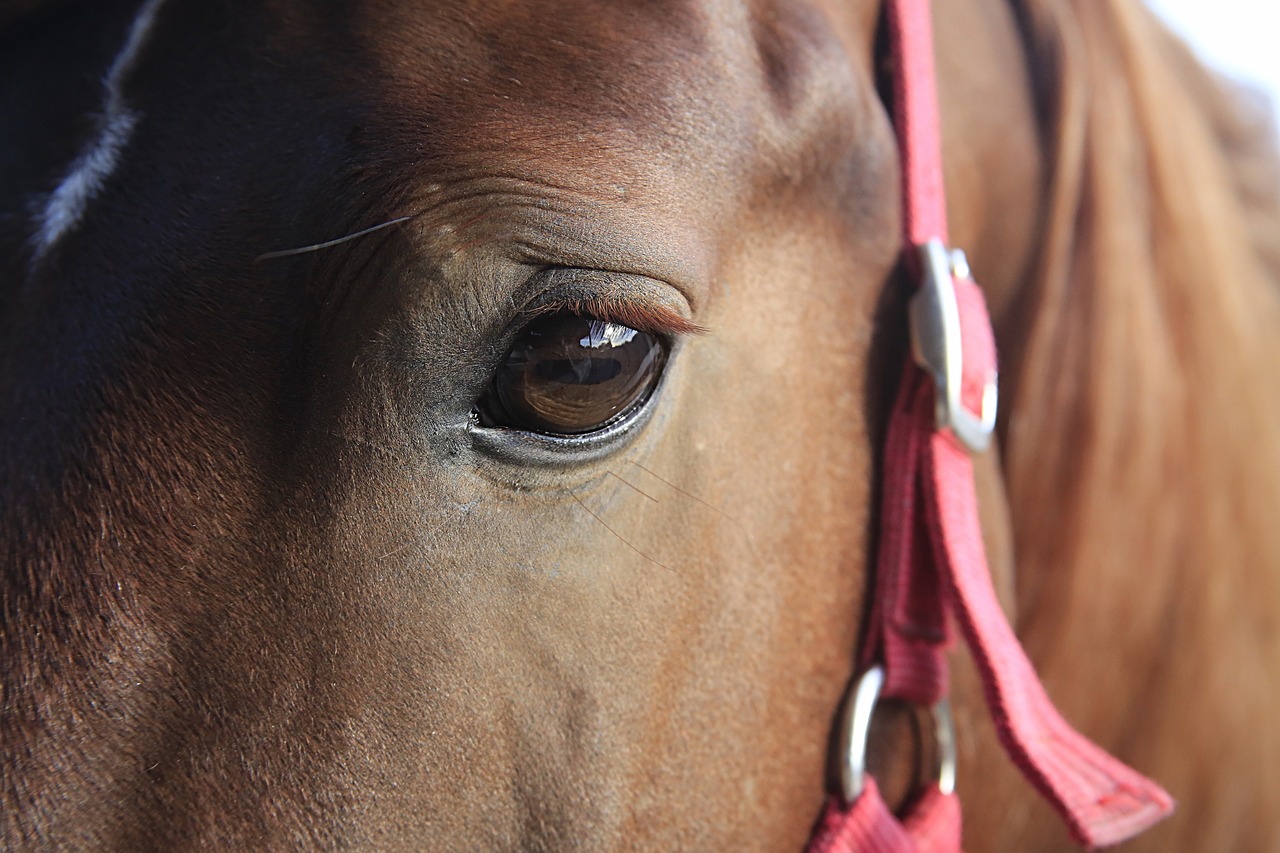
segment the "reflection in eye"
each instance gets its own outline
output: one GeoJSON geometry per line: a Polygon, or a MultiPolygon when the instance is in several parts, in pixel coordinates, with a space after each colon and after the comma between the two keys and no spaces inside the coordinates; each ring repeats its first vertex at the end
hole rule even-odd
{"type": "Polygon", "coordinates": [[[580,344],[585,347],[598,348],[605,344],[613,346],[620,346],[632,340],[640,332],[629,327],[601,320],[591,320],[589,334],[580,340],[580,344]]]}
{"type": "Polygon", "coordinates": [[[667,356],[667,347],[659,337],[626,326],[562,311],[537,319],[525,328],[499,368],[480,408],[493,424],[542,433],[574,435],[597,431],[643,403],[656,385],[667,356]]]}

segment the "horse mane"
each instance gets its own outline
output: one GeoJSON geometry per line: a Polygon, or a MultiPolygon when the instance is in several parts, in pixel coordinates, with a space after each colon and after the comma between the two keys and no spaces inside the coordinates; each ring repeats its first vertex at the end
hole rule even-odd
{"type": "Polygon", "coordinates": [[[1179,800],[1180,817],[1145,843],[1167,847],[1174,838],[1186,849],[1262,849],[1276,838],[1280,736],[1271,720],[1280,691],[1280,385],[1273,372],[1280,364],[1280,167],[1271,117],[1208,70],[1139,3],[1119,0],[1023,0],[1018,10],[1031,59],[1050,170],[1040,256],[1033,278],[999,327],[1005,400],[1002,450],[1017,559],[1017,625],[1023,640],[1069,720],[1164,783],[1179,800]]]}

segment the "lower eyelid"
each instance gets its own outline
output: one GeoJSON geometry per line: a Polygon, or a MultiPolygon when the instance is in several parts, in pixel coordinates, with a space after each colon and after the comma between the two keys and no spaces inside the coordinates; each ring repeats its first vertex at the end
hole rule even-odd
{"type": "Polygon", "coordinates": [[[628,417],[608,425],[598,432],[575,436],[555,436],[528,432],[514,429],[486,427],[473,423],[468,430],[476,449],[500,461],[522,467],[559,467],[589,464],[608,458],[629,445],[654,415],[654,402],[661,391],[662,380],[647,401],[628,417]]]}

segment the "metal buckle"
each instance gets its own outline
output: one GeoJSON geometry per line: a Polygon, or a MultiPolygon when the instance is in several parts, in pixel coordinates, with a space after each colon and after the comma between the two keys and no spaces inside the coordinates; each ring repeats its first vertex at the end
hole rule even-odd
{"type": "Polygon", "coordinates": [[[995,372],[987,377],[983,390],[981,412],[976,415],[964,407],[961,397],[963,374],[963,352],[961,338],[959,310],[952,276],[967,278],[970,273],[962,251],[949,251],[940,240],[931,239],[919,247],[923,273],[920,289],[911,299],[909,308],[913,357],[917,363],[932,375],[937,390],[936,419],[938,429],[950,428],[954,435],[972,452],[980,453],[988,448],[995,425],[998,395],[995,372]]]}
{"type": "MultiPolygon", "coordinates": [[[[846,808],[857,800],[865,790],[867,746],[870,723],[885,677],[883,667],[876,665],[864,672],[854,684],[847,698],[841,733],[841,746],[844,759],[841,768],[841,781],[846,808]]],[[[956,775],[957,757],[954,725],[948,700],[942,699],[931,707],[935,741],[938,753],[937,784],[942,793],[948,795],[954,791],[956,775]]]]}

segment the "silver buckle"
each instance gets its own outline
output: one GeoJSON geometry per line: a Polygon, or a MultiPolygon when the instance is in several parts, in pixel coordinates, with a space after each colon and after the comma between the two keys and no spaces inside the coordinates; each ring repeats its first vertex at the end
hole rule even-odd
{"type": "MultiPolygon", "coordinates": [[[[841,779],[843,798],[846,807],[856,801],[865,789],[867,771],[866,766],[868,734],[872,717],[885,677],[883,666],[873,666],[858,678],[847,697],[841,732],[841,747],[844,760],[841,767],[841,779]]],[[[944,795],[950,795],[956,787],[957,753],[953,719],[948,701],[943,699],[931,706],[935,742],[938,751],[937,786],[944,795]]]]}
{"type": "Polygon", "coordinates": [[[937,391],[936,406],[936,422],[939,429],[948,428],[971,452],[980,453],[989,447],[996,420],[998,393],[995,372],[987,377],[983,390],[981,412],[976,415],[965,408],[961,399],[963,372],[963,353],[961,340],[959,310],[952,276],[968,277],[968,267],[962,251],[949,252],[940,240],[931,239],[919,247],[924,275],[919,290],[911,299],[909,308],[913,357],[933,377],[937,391]]]}

